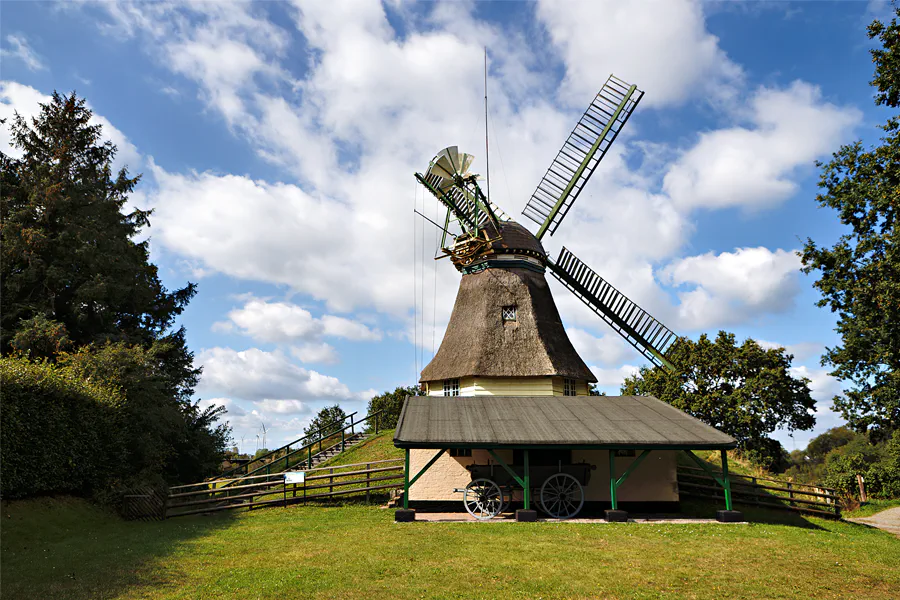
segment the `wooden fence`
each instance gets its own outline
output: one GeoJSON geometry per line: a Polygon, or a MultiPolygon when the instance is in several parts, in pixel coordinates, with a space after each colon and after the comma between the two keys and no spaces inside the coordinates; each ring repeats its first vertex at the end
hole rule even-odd
{"type": "MultiPolygon", "coordinates": [[[[835,489],[768,478],[733,474],[729,474],[733,503],[754,505],[769,508],[815,514],[819,516],[840,518],[840,499],[835,489]]],[[[724,500],[723,490],[717,482],[700,468],[678,466],[678,483],[680,495],[686,496],[724,500]]]]}
{"type": "Polygon", "coordinates": [[[350,495],[365,496],[366,502],[370,501],[372,492],[386,493],[390,489],[401,488],[403,484],[403,459],[393,459],[303,470],[305,477],[303,483],[287,483],[284,473],[256,475],[216,480],[170,488],[165,505],[165,518],[235,509],[292,504],[350,495]]]}

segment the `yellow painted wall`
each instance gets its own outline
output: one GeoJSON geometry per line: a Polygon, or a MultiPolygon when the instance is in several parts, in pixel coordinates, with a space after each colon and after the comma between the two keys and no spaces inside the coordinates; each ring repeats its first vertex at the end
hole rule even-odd
{"type": "MultiPolygon", "coordinates": [[[[467,377],[460,379],[460,396],[496,395],[501,396],[564,396],[564,379],[560,377],[527,377],[523,378],[503,377],[467,377]]],[[[434,396],[443,396],[443,382],[426,382],[426,394],[434,396]]],[[[576,382],[576,395],[588,395],[588,383],[582,380],[576,382]]]]}
{"type": "MultiPolygon", "coordinates": [[[[617,490],[618,501],[678,501],[676,470],[676,453],[672,451],[655,451],[650,454],[617,490]]],[[[489,464],[494,462],[486,450],[473,450],[472,457],[450,457],[446,452],[412,486],[410,500],[450,501],[455,500],[462,502],[463,494],[453,492],[453,488],[464,488],[472,479],[465,466],[471,464],[489,464]]],[[[585,489],[585,501],[609,501],[609,482],[608,453],[604,450],[574,450],[573,463],[586,462],[596,466],[585,489]]],[[[437,450],[411,450],[410,455],[411,474],[415,475],[433,457],[437,450]]],[[[635,458],[616,457],[616,477],[621,476],[635,458]]],[[[512,451],[497,451],[509,465],[512,461],[512,451]]],[[[543,482],[534,481],[533,485],[539,489],[543,482]]],[[[514,500],[521,501],[521,493],[516,493],[514,500]]],[[[503,470],[499,464],[496,469],[503,470]]]]}

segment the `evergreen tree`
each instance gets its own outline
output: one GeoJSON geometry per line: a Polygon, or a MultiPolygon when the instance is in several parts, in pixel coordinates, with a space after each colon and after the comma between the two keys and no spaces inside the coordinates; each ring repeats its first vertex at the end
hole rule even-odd
{"type": "Polygon", "coordinates": [[[148,243],[135,238],[148,225],[151,212],[134,208],[123,212],[140,176],[130,177],[125,167],[114,175],[111,168],[117,147],[102,138],[101,125],[91,124],[92,113],[74,93],[65,97],[55,92],[30,123],[16,113],[10,125],[12,144],[23,153],[19,160],[0,154],[0,237],[0,277],[3,289],[0,305],[0,350],[5,354],[17,349],[34,359],[47,358],[60,363],[83,378],[100,381],[125,392],[124,425],[128,438],[127,463],[134,478],[161,476],[171,482],[198,479],[216,469],[229,436],[228,426],[215,424],[223,409],[201,409],[191,399],[200,373],[187,346],[184,328],[172,329],[174,322],[197,291],[193,282],[170,293],[159,279],[157,267],[150,262],[148,243]]]}
{"type": "Polygon", "coordinates": [[[193,283],[170,293],[159,280],[156,266],[150,263],[147,242],[135,242],[135,236],[148,224],[151,212],[135,208],[125,215],[122,211],[140,177],[130,177],[124,167],[113,177],[111,164],[117,149],[110,141],[102,142],[101,126],[89,124],[92,113],[74,93],[66,97],[54,92],[51,102],[41,105],[40,114],[29,123],[17,113],[10,127],[13,145],[24,153],[18,161],[4,156],[0,205],[2,220],[2,316],[0,320],[0,349],[8,353],[17,334],[22,338],[37,337],[48,321],[58,323],[74,346],[113,340],[146,345],[162,337],[196,292],[193,283]]]}
{"type": "MultiPolygon", "coordinates": [[[[823,294],[818,306],[827,306],[838,315],[837,331],[841,337],[841,345],[826,350],[821,363],[832,368],[831,375],[851,385],[852,389],[834,398],[834,407],[857,432],[869,432],[877,438],[886,437],[900,424],[900,223],[900,118],[893,116],[881,127],[885,133],[880,144],[866,151],[860,141],[841,147],[827,164],[817,163],[822,170],[819,186],[822,190],[816,199],[820,205],[837,211],[841,222],[850,230],[832,248],[821,248],[809,238],[801,254],[805,274],[816,272],[819,277],[814,286],[823,294]]],[[[868,28],[869,37],[880,41],[881,47],[871,51],[876,75],[871,83],[876,89],[875,104],[897,109],[900,103],[900,8],[895,3],[895,18],[887,25],[876,20],[868,28]]]]}

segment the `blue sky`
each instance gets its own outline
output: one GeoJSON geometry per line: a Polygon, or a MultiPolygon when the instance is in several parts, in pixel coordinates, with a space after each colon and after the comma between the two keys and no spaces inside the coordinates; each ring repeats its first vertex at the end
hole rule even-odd
{"type": "MultiPolygon", "coordinates": [[[[794,373],[811,378],[819,423],[814,431],[776,434],[788,449],[802,447],[811,436],[841,422],[828,406],[840,387],[818,363],[823,347],[837,343],[832,314],[815,306],[817,295],[794,253],[808,236],[827,245],[842,234],[834,214],[816,206],[817,161],[856,138],[872,143],[888,114],[873,105],[867,23],[888,11],[884,2],[507,2],[337,2],[212,3],[177,4],[8,2],[3,5],[0,114],[31,114],[53,89],[84,95],[131,171],[144,174],[133,204],[154,209],[150,231],[152,256],[169,288],[196,281],[200,292],[181,319],[204,374],[197,397],[228,407],[236,440],[251,452],[264,422],[270,446],[295,438],[318,408],[334,402],[361,412],[373,392],[411,384],[440,341],[460,277],[445,260],[434,264],[435,229],[412,216],[413,205],[433,216],[437,206],[416,187],[412,175],[448,144],[476,155],[475,171],[484,173],[483,47],[489,50],[492,198],[515,219],[579,115],[611,71],[645,91],[641,104],[560,229],[544,246],[554,255],[563,244],[678,333],[693,337],[726,329],[794,352],[794,373]]],[[[554,294],[571,338],[606,390],[612,393],[642,359],[558,285],[554,294]]]]}

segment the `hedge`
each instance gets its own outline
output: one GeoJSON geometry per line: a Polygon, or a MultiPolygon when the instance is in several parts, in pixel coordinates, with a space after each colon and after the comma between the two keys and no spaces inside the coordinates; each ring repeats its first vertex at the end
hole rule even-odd
{"type": "Polygon", "coordinates": [[[48,363],[33,363],[18,357],[0,357],[0,464],[2,468],[0,491],[4,498],[15,498],[48,493],[65,493],[88,494],[100,491],[112,484],[124,470],[124,440],[117,406],[123,401],[120,392],[78,378],[48,363]]]}

